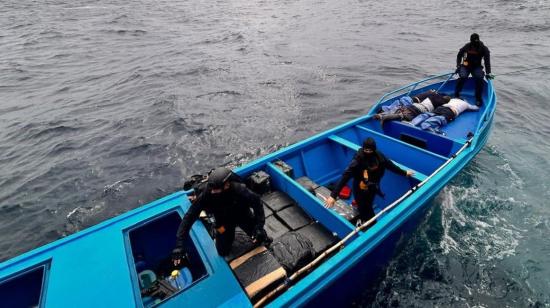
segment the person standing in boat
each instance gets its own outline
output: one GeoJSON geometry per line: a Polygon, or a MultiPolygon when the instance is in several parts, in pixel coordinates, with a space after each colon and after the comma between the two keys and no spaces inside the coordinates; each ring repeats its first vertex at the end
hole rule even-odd
{"type": "Polygon", "coordinates": [[[372,203],[376,194],[383,195],[380,186],[380,182],[387,168],[398,174],[409,177],[413,176],[414,172],[410,170],[404,170],[395,165],[392,161],[386,158],[384,154],[377,150],[375,141],[370,137],[363,142],[362,148],[359,149],[350,163],[343,173],[341,178],[329,197],[325,201],[325,205],[329,207],[333,206],[339,193],[349,180],[353,178],[353,192],[359,211],[359,218],[361,222],[365,222],[375,216],[372,203]]]}
{"type": "Polygon", "coordinates": [[[258,244],[271,242],[264,228],[265,216],[260,197],[238,181],[231,180],[233,173],[227,168],[220,167],[213,170],[209,175],[206,184],[198,188],[195,197],[189,199],[193,202],[178,228],[176,246],[172,254],[174,265],[178,265],[180,259],[184,254],[183,246],[184,240],[192,226],[203,210],[215,217],[216,245],[219,255],[225,256],[230,253],[235,236],[235,228],[238,226],[258,244]]]}
{"type": "Polygon", "coordinates": [[[460,76],[456,84],[455,91],[455,97],[459,98],[462,90],[467,78],[470,74],[475,78],[475,97],[477,106],[482,106],[482,99],[483,79],[484,75],[488,80],[495,78],[491,72],[490,55],[490,51],[484,44],[477,33],[473,33],[470,37],[470,42],[464,45],[458,52],[456,61],[457,63],[457,67],[455,72],[460,76]],[[481,63],[483,58],[487,75],[485,75],[482,64],[481,63]]]}

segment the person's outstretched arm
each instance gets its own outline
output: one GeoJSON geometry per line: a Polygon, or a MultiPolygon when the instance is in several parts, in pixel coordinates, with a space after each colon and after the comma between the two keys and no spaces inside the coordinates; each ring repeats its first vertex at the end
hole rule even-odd
{"type": "Polygon", "coordinates": [[[203,195],[201,194],[191,205],[189,209],[184,216],[184,217],[178,228],[176,236],[177,237],[176,242],[176,248],[182,248],[185,236],[188,234],[193,224],[199,217],[200,213],[203,209],[202,200],[203,202],[203,195]]]}
{"type": "Polygon", "coordinates": [[[411,170],[406,170],[402,169],[396,165],[393,161],[384,156],[383,159],[384,159],[386,168],[398,174],[405,176],[410,177],[414,175],[414,172],[411,170]]]}
{"type": "Polygon", "coordinates": [[[335,200],[341,190],[352,177],[354,171],[357,167],[358,166],[358,162],[356,158],[354,157],[346,169],[343,173],[340,180],[331,193],[331,197],[335,200]]]}
{"type": "Polygon", "coordinates": [[[485,46],[484,47],[484,59],[485,69],[487,74],[491,74],[491,68],[490,57],[490,53],[489,49],[485,46]]]}

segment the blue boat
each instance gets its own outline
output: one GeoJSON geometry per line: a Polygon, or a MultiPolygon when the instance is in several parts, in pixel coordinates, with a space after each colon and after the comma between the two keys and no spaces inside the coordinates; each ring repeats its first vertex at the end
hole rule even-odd
{"type": "MultiPolygon", "coordinates": [[[[233,170],[244,179],[261,171],[269,176],[271,191],[267,195],[278,194],[292,200],[293,206],[310,219],[296,231],[316,228],[312,234],[326,240],[313,261],[294,273],[278,269],[251,284],[243,282],[235,268],[247,261],[247,256],[258,254],[258,247],[230,262],[219,256],[206,224],[195,222],[184,246],[189,255],[188,280],[183,287],[171,288],[155,270],[169,255],[174,246],[177,227],[190,204],[187,196],[190,191],[177,192],[77,233],[30,251],[0,264],[0,307],[137,307],[228,306],[249,307],[254,305],[283,306],[306,306],[349,303],[368,287],[373,285],[394,254],[397,244],[419,224],[433,199],[444,186],[471,161],[487,141],[492,125],[497,100],[491,81],[485,82],[483,94],[484,104],[478,112],[464,112],[455,120],[442,128],[444,135],[430,132],[396,121],[381,124],[372,117],[379,109],[397,99],[433,89],[452,94],[456,82],[451,72],[421,80],[386,94],[365,115],[251,162],[233,170]],[[381,183],[385,198],[377,196],[374,201],[377,223],[367,222],[360,229],[351,223],[345,213],[353,213],[352,199],[342,201],[340,210],[325,208],[321,197],[326,186],[336,181],[366,137],[372,137],[381,151],[402,168],[416,171],[412,179],[387,171],[381,183]],[[155,298],[143,290],[154,285],[164,290],[162,296],[155,298]],[[304,179],[317,186],[312,188],[305,185],[304,179]]],[[[463,99],[473,102],[474,80],[468,80],[462,94],[463,99]]],[[[279,232],[281,227],[273,227],[271,232],[279,232]]],[[[284,215],[272,209],[277,217],[284,215]]],[[[283,233],[293,228],[288,224],[283,233]]]]}

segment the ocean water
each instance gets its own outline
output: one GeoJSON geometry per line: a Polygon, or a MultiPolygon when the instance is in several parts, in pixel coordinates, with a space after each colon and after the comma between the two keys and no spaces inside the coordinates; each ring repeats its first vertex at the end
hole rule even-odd
{"type": "Polygon", "coordinates": [[[392,260],[377,289],[366,291],[358,306],[550,307],[550,180],[549,67],[511,74],[517,70],[550,65],[550,2],[542,0],[512,1],[496,0],[480,1],[330,1],[326,0],[280,1],[74,0],[0,1],[0,260],[4,260],[90,226],[179,189],[186,176],[220,165],[236,166],[363,114],[383,93],[432,74],[454,70],[457,51],[475,31],[490,49],[498,103],[493,132],[485,148],[438,196],[422,224],[392,260]]]}

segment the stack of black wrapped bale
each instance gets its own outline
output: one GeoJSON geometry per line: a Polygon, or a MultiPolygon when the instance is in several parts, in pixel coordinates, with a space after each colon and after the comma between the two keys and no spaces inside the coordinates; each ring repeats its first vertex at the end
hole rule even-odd
{"type": "MultiPolygon", "coordinates": [[[[273,241],[269,251],[288,276],[308,263],[339,239],[320,224],[316,222],[289,196],[285,193],[280,191],[271,191],[270,176],[262,170],[252,174],[247,180],[247,184],[252,190],[261,195],[266,219],[264,228],[273,241]]],[[[301,177],[297,181],[312,193],[320,186],[306,177],[301,177]]],[[[278,161],[273,164],[288,176],[293,177],[293,168],[282,161],[278,161]]]]}
{"type": "Polygon", "coordinates": [[[269,216],[266,211],[266,218],[264,227],[268,235],[273,239],[275,239],[290,231],[290,229],[281,221],[276,213],[281,210],[294,205],[294,201],[289,196],[282,192],[278,191],[274,191],[267,194],[263,195],[261,199],[265,208],[269,209],[269,216]]]}
{"type": "Polygon", "coordinates": [[[336,242],[338,238],[321,225],[317,223],[291,198],[286,194],[280,191],[275,191],[261,197],[265,206],[269,208],[273,211],[273,215],[266,219],[266,230],[270,236],[274,239],[270,249],[273,254],[289,275],[293,273],[311,261],[318,255],[328,248],[332,244],[336,242]],[[272,226],[279,223],[283,225],[277,229],[272,226]]]}
{"type": "Polygon", "coordinates": [[[270,215],[272,216],[266,217],[265,222],[264,228],[266,232],[272,239],[276,239],[283,235],[284,234],[290,231],[286,225],[281,222],[275,215],[270,215]]]}
{"type": "Polygon", "coordinates": [[[332,233],[320,224],[318,223],[314,223],[306,226],[296,231],[298,233],[309,240],[311,243],[315,258],[316,257],[338,241],[338,237],[332,233]]]}
{"type": "Polygon", "coordinates": [[[252,302],[257,300],[283,282],[287,275],[285,270],[267,248],[263,246],[259,246],[229,263],[230,266],[252,302]]]}
{"type": "Polygon", "coordinates": [[[265,207],[272,211],[272,215],[266,217],[266,223],[265,228],[268,235],[275,239],[290,231],[293,231],[303,227],[313,222],[310,216],[300,207],[296,204],[294,200],[285,193],[280,191],[275,191],[264,195],[261,199],[265,207]]]}

